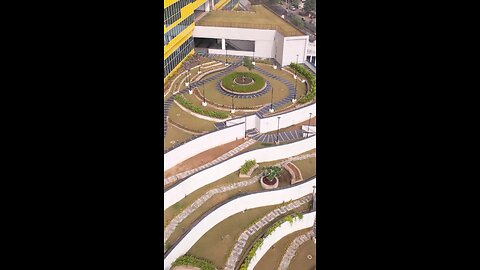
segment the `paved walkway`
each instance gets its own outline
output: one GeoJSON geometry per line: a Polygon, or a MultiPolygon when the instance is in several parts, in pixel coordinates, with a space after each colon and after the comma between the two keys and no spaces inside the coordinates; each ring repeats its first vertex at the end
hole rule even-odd
{"type": "MultiPolygon", "coordinates": [[[[282,132],[278,134],[278,139],[280,143],[289,141],[302,139],[304,138],[303,133],[304,132],[300,129],[298,130],[288,131],[282,132]]],[[[277,134],[275,133],[266,134],[262,133],[257,133],[259,132],[255,130],[248,133],[246,135],[257,141],[268,143],[274,143],[277,139],[277,134]]]]}
{"type": "Polygon", "coordinates": [[[168,185],[177,181],[185,178],[202,170],[215,165],[233,156],[247,148],[256,142],[255,140],[250,139],[245,142],[226,153],[222,155],[214,160],[196,168],[171,176],[165,179],[164,180],[164,186],[168,185]]]}
{"type": "MultiPolygon", "coordinates": [[[[248,180],[243,181],[231,184],[218,187],[210,190],[203,195],[192,204],[171,220],[164,230],[164,245],[166,242],[175,230],[178,225],[197,209],[207,201],[213,196],[217,194],[233,190],[234,189],[251,185],[255,183],[259,180],[260,175],[257,175],[248,180]]],[[[302,160],[314,157],[317,155],[313,153],[311,154],[306,154],[288,158],[288,159],[278,163],[274,166],[282,165],[287,162],[298,160],[302,160]]],[[[165,245],[164,247],[164,253],[166,251],[165,245]]]]}
{"type": "Polygon", "coordinates": [[[267,81],[265,79],[266,86],[264,89],[256,93],[250,94],[235,94],[224,90],[220,85],[221,81],[218,81],[217,85],[216,83],[216,90],[223,95],[230,97],[238,98],[242,99],[246,99],[257,98],[265,94],[272,89],[272,88],[271,84],[267,81]]]}
{"type": "Polygon", "coordinates": [[[312,199],[312,195],[310,194],[285,206],[283,206],[272,211],[265,216],[242,233],[238,239],[228,259],[224,270],[234,270],[237,262],[242,253],[248,239],[251,236],[267,225],[276,218],[287,213],[288,212],[293,210],[308,202],[312,199]]]}
{"type": "Polygon", "coordinates": [[[279,266],[277,270],[287,270],[291,261],[295,255],[296,252],[300,246],[312,238],[314,235],[313,231],[310,231],[307,233],[299,236],[294,239],[283,256],[279,266]]]}

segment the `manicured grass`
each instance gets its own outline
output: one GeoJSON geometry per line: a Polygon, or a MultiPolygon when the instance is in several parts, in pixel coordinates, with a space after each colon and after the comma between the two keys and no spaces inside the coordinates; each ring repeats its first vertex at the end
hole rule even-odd
{"type": "Polygon", "coordinates": [[[300,246],[297,251],[295,256],[290,263],[288,270],[307,269],[315,269],[316,265],[316,246],[313,240],[309,240],[300,246]],[[308,255],[312,255],[312,259],[308,259],[307,257],[308,255]]]}
{"type": "MultiPolygon", "coordinates": [[[[205,94],[207,99],[219,104],[230,106],[232,102],[231,98],[221,93],[216,89],[216,85],[220,79],[218,79],[206,84],[205,85],[205,94]]],[[[236,107],[250,107],[260,105],[265,105],[270,104],[271,98],[271,91],[266,92],[268,93],[256,98],[241,99],[237,98],[233,100],[236,107]]],[[[286,86],[282,83],[276,80],[269,78],[264,77],[262,74],[257,71],[253,70],[251,71],[261,76],[273,86],[274,90],[273,101],[277,102],[288,96],[288,90],[286,86]]],[[[249,70],[242,66],[233,71],[240,72],[245,72],[249,70]]],[[[203,94],[202,86],[199,91],[203,94]]]]}
{"type": "Polygon", "coordinates": [[[302,174],[302,176],[304,180],[314,176],[316,175],[316,158],[317,157],[298,161],[293,161],[292,163],[296,165],[300,170],[302,174]]]}
{"type": "MultiPolygon", "coordinates": [[[[197,243],[190,249],[189,253],[197,257],[204,258],[212,262],[220,269],[224,267],[228,258],[240,234],[254,222],[267,214],[271,211],[281,206],[281,204],[276,205],[251,209],[249,209],[246,205],[247,211],[236,214],[224,220],[218,224],[201,237],[197,243]]],[[[255,239],[265,230],[271,225],[273,225],[274,221],[269,224],[247,239],[246,247],[252,244],[255,239]]],[[[295,212],[300,212],[309,208],[311,204],[307,203],[287,214],[295,212]]],[[[245,247],[244,252],[248,252],[245,247]]],[[[290,200],[286,198],[286,202],[290,200]]]]}
{"type": "Polygon", "coordinates": [[[231,91],[239,93],[247,93],[254,92],[259,90],[265,86],[265,81],[262,77],[257,74],[250,72],[233,72],[223,77],[222,82],[223,87],[231,91]],[[253,83],[248,85],[239,85],[233,81],[238,78],[242,78],[243,77],[253,79],[253,83]]]}
{"type": "Polygon", "coordinates": [[[303,36],[304,34],[278,16],[271,12],[261,5],[255,5],[251,8],[256,13],[246,12],[233,12],[211,11],[196,24],[198,26],[218,26],[242,28],[273,29],[278,30],[285,36],[303,36]]]}
{"type": "Polygon", "coordinates": [[[272,246],[264,255],[254,268],[254,270],[275,269],[278,267],[284,254],[288,248],[291,242],[297,237],[310,231],[312,229],[307,229],[301,230],[288,235],[284,237],[279,241],[272,246]]]}
{"type": "Polygon", "coordinates": [[[229,116],[229,114],[223,111],[216,111],[208,109],[205,107],[201,106],[197,106],[192,103],[186,99],[183,95],[177,95],[176,97],[175,95],[175,100],[181,104],[184,107],[189,110],[198,114],[204,115],[210,117],[220,119],[227,119],[229,116]]]}
{"type": "MultiPolygon", "coordinates": [[[[275,70],[272,66],[272,65],[263,64],[261,63],[257,63],[258,66],[272,74],[287,80],[294,85],[295,85],[295,80],[292,75],[287,72],[280,69],[280,67],[275,70]]],[[[302,82],[297,80],[297,98],[298,98],[305,95],[307,91],[307,87],[306,83],[300,83],[302,82]]]]}
{"type": "MultiPolygon", "coordinates": [[[[218,194],[215,195],[197,209],[183,221],[179,225],[166,243],[167,247],[177,239],[183,233],[186,228],[203,214],[216,205],[242,192],[262,191],[263,189],[258,181],[257,183],[244,187],[218,194]]],[[[247,178],[240,178],[238,175],[240,170],[238,170],[216,181],[197,190],[164,211],[164,228],[177,215],[181,213],[186,208],[211,189],[225,185],[247,180],[247,178]]],[[[279,177],[279,188],[290,185],[290,174],[285,170],[284,169],[279,177]]],[[[280,162],[282,160],[276,160],[276,161],[260,163],[258,168],[253,171],[251,178],[262,173],[262,167],[271,166],[280,162]]]]}
{"type": "Polygon", "coordinates": [[[170,109],[169,114],[169,118],[175,122],[180,124],[193,130],[204,131],[211,131],[215,130],[214,122],[201,119],[190,114],[181,109],[177,104],[173,103],[170,109]]]}
{"type": "Polygon", "coordinates": [[[168,125],[167,133],[164,139],[164,150],[166,150],[181,142],[187,141],[189,139],[193,137],[194,135],[183,131],[169,124],[168,125]],[[176,141],[172,145],[171,141],[176,141]]]}

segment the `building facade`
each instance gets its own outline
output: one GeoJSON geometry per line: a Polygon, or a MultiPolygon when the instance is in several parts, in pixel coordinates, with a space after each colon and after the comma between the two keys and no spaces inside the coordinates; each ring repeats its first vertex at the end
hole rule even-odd
{"type": "Polygon", "coordinates": [[[193,33],[195,22],[195,10],[199,10],[208,12],[210,10],[223,7],[229,0],[164,0],[164,82],[169,75],[177,69],[188,55],[193,54],[194,50],[193,33]]]}

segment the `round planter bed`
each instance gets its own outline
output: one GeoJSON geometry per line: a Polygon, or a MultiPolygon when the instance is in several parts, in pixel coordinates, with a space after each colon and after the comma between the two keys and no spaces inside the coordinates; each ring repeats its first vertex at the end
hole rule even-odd
{"type": "Polygon", "coordinates": [[[266,86],[266,80],[259,75],[255,73],[249,72],[233,72],[223,77],[220,84],[223,89],[228,92],[241,95],[242,94],[253,94],[262,91],[266,86]]]}
{"type": "Polygon", "coordinates": [[[267,177],[263,176],[260,181],[261,183],[262,188],[269,190],[269,189],[273,189],[277,188],[279,184],[279,180],[278,177],[275,177],[271,182],[267,177]]]}

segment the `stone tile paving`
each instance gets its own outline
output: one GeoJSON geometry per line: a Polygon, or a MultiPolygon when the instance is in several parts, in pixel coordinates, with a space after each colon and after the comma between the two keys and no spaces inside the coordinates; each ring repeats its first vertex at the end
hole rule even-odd
{"type": "Polygon", "coordinates": [[[228,259],[224,270],[234,270],[238,260],[242,253],[248,239],[251,236],[267,225],[275,218],[292,210],[299,207],[304,204],[308,202],[312,199],[312,195],[307,195],[285,206],[283,206],[272,211],[261,219],[256,223],[251,226],[241,234],[236,243],[228,259]]]}
{"type": "MultiPolygon", "coordinates": [[[[304,133],[302,129],[297,129],[299,130],[288,131],[282,132],[278,134],[279,143],[293,140],[303,139],[304,137],[303,133],[304,133]]],[[[255,129],[255,131],[250,132],[246,135],[257,141],[269,143],[274,143],[277,139],[277,134],[275,133],[267,134],[259,133],[255,129]]]]}
{"type": "Polygon", "coordinates": [[[299,236],[294,239],[283,256],[279,266],[277,270],[287,270],[290,263],[299,247],[306,242],[314,237],[314,233],[313,230],[305,234],[299,236]]]}
{"type": "Polygon", "coordinates": [[[210,167],[219,163],[235,155],[246,148],[250,146],[256,142],[255,140],[250,139],[233,149],[210,162],[191,170],[186,171],[169,177],[165,179],[164,180],[164,186],[168,185],[177,181],[185,178],[206,168],[210,167]]]}
{"type": "MultiPolygon", "coordinates": [[[[186,218],[197,209],[207,201],[214,195],[220,193],[229,191],[240,187],[244,187],[253,184],[259,180],[260,174],[250,179],[228,185],[222,186],[212,189],[207,192],[179,214],[173,218],[164,230],[164,244],[175,230],[178,225],[186,218]]],[[[282,165],[287,162],[306,159],[316,156],[314,152],[313,154],[308,154],[292,157],[275,165],[282,165]]],[[[166,248],[164,245],[164,252],[166,252],[166,248]]],[[[273,219],[269,219],[270,222],[273,219]]],[[[290,205],[286,207],[291,207],[290,205]]],[[[287,210],[294,209],[291,208],[287,210]]],[[[299,203],[297,207],[300,205],[299,203]]]]}

